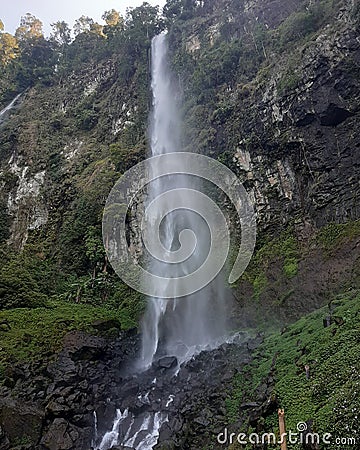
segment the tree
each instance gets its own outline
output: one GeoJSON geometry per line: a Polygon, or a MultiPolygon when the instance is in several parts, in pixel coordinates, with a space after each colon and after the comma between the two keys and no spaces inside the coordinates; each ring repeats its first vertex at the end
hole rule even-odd
{"type": "Polygon", "coordinates": [[[168,20],[173,21],[176,17],[184,20],[190,18],[196,10],[198,3],[196,0],[167,0],[165,7],[164,5],[163,14],[168,20]]]}
{"type": "Polygon", "coordinates": [[[78,35],[82,33],[89,32],[94,24],[94,20],[92,18],[83,15],[78,19],[75,21],[74,30],[75,35],[78,35]]]}
{"type": "Polygon", "coordinates": [[[90,27],[90,33],[94,34],[101,37],[106,37],[106,36],[103,32],[103,26],[95,22],[90,27]]]}
{"type": "Polygon", "coordinates": [[[151,6],[149,3],[145,2],[141,6],[132,9],[128,9],[127,14],[126,20],[126,24],[129,29],[132,29],[142,35],[146,30],[146,37],[149,39],[160,32],[163,28],[163,23],[159,16],[159,6],[151,6]]]}
{"type": "Polygon", "coordinates": [[[114,9],[112,9],[108,11],[105,11],[101,18],[105,21],[108,26],[113,27],[123,23],[123,18],[121,17],[119,12],[114,9]]]}
{"type": "Polygon", "coordinates": [[[53,46],[50,42],[43,37],[33,38],[21,43],[21,53],[18,62],[16,77],[19,88],[22,89],[32,85],[38,81],[40,81],[45,84],[51,83],[56,62],[55,54],[53,46]]]}
{"type": "Polygon", "coordinates": [[[54,41],[60,46],[63,47],[71,43],[71,30],[68,25],[65,21],[58,21],[52,24],[51,25],[53,30],[50,37],[54,41]]]}
{"type": "Polygon", "coordinates": [[[4,31],[4,24],[0,18],[0,32],[4,31]]]}
{"type": "Polygon", "coordinates": [[[76,21],[74,27],[74,32],[76,36],[83,33],[90,33],[94,34],[98,36],[105,37],[104,33],[103,32],[103,26],[97,23],[91,18],[83,15],[78,19],[76,21]]]}
{"type": "Polygon", "coordinates": [[[15,36],[20,42],[43,37],[42,22],[37,18],[33,15],[29,13],[25,14],[27,15],[21,17],[20,25],[15,32],[15,36]]]}
{"type": "Polygon", "coordinates": [[[18,56],[18,43],[16,38],[10,34],[1,32],[0,35],[0,61],[3,66],[5,66],[18,56]]]}
{"type": "Polygon", "coordinates": [[[101,228],[94,226],[88,226],[85,237],[85,243],[86,255],[90,262],[93,268],[93,272],[92,277],[94,280],[96,277],[97,269],[106,269],[106,258],[104,246],[102,241],[101,232],[101,228]]]}
{"type": "Polygon", "coordinates": [[[0,309],[4,309],[22,307],[26,307],[30,308],[42,306],[46,304],[47,298],[45,294],[41,291],[41,287],[36,278],[36,274],[32,273],[25,260],[21,260],[21,256],[19,256],[2,267],[0,271],[0,309]]]}
{"type": "Polygon", "coordinates": [[[172,20],[181,14],[183,9],[182,0],[168,0],[163,9],[163,13],[166,18],[172,20]]]}

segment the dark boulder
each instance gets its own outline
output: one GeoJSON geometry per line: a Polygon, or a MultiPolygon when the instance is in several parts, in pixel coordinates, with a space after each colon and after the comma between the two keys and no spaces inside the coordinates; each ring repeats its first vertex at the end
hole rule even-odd
{"type": "Polygon", "coordinates": [[[352,117],[354,114],[346,109],[332,103],[330,103],[326,110],[321,113],[320,118],[321,125],[326,126],[336,126],[340,124],[350,117],[352,117]]]}
{"type": "Polygon", "coordinates": [[[94,336],[89,335],[86,333],[78,331],[72,331],[65,336],[63,343],[63,352],[67,353],[74,361],[85,360],[95,360],[100,359],[104,354],[106,346],[106,341],[102,338],[94,336]]]}
{"type": "Polygon", "coordinates": [[[119,320],[113,319],[109,319],[107,320],[98,320],[92,323],[92,327],[99,331],[108,331],[114,328],[118,329],[119,330],[121,329],[121,325],[119,320]]]}
{"type": "Polygon", "coordinates": [[[42,437],[41,444],[43,449],[54,450],[70,450],[73,446],[73,441],[69,433],[69,425],[67,421],[58,417],[50,426],[46,434],[42,437]]]}
{"type": "Polygon", "coordinates": [[[155,368],[164,369],[169,369],[173,368],[177,366],[178,362],[177,358],[174,356],[165,356],[167,357],[163,357],[156,361],[153,365],[155,368]]]}
{"type": "Polygon", "coordinates": [[[0,425],[3,434],[8,439],[10,443],[15,443],[22,439],[35,443],[40,439],[45,412],[36,405],[17,400],[10,397],[0,398],[0,425]]]}

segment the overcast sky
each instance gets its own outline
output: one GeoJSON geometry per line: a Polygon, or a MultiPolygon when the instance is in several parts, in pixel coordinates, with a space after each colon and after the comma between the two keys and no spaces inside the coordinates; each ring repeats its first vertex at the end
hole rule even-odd
{"type": "MultiPolygon", "coordinates": [[[[114,8],[124,14],[127,7],[135,7],[142,4],[144,0],[58,0],[54,1],[48,0],[0,0],[0,18],[4,23],[6,32],[13,33],[19,24],[21,16],[29,12],[33,14],[43,22],[45,34],[48,35],[51,29],[50,24],[59,20],[64,20],[72,27],[75,20],[82,15],[88,16],[101,23],[101,16],[104,11],[114,8]]],[[[167,0],[147,0],[149,4],[163,6],[167,0]]]]}

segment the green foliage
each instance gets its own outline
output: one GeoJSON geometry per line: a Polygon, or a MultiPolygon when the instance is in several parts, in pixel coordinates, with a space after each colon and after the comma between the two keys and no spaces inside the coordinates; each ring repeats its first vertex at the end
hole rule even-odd
{"type": "Polygon", "coordinates": [[[161,19],[158,6],[152,6],[148,3],[144,2],[140,7],[128,9],[125,21],[128,31],[133,38],[138,34],[145,34],[147,39],[151,38],[159,33],[164,27],[163,23],[161,19]]]}
{"type": "Polygon", "coordinates": [[[75,35],[82,33],[90,32],[91,28],[94,24],[94,20],[91,18],[87,16],[82,15],[80,18],[75,21],[74,30],[75,35]]]}
{"type": "Polygon", "coordinates": [[[31,263],[25,258],[18,257],[11,260],[0,269],[0,309],[9,308],[16,308],[20,307],[33,308],[45,305],[47,298],[43,293],[41,283],[32,270],[31,263]]]}
{"type": "Polygon", "coordinates": [[[324,227],[319,231],[315,237],[315,241],[319,243],[326,252],[330,253],[338,248],[338,246],[360,235],[360,220],[356,221],[350,222],[344,224],[340,224],[332,223],[324,227]]]}
{"type": "Polygon", "coordinates": [[[54,50],[50,42],[43,37],[31,37],[22,42],[20,47],[21,51],[19,58],[16,61],[16,79],[19,89],[25,89],[39,81],[46,85],[50,83],[53,78],[54,68],[56,61],[54,50]]]}
{"type": "Polygon", "coordinates": [[[84,271],[91,270],[91,265],[86,253],[86,249],[85,245],[87,232],[90,227],[96,227],[101,221],[101,205],[98,203],[100,195],[95,192],[86,192],[72,203],[70,210],[65,215],[63,223],[59,233],[59,241],[58,245],[59,251],[59,260],[65,271],[69,273],[77,272],[80,276],[84,271]]]}
{"type": "Polygon", "coordinates": [[[163,13],[167,20],[171,23],[175,19],[180,20],[184,20],[191,19],[196,11],[197,7],[197,4],[195,0],[168,0],[164,8],[163,13]]]}
{"type": "Polygon", "coordinates": [[[17,39],[9,33],[4,33],[0,31],[0,62],[2,66],[6,66],[13,60],[18,56],[18,52],[19,48],[17,39]]]}
{"type": "Polygon", "coordinates": [[[265,273],[263,272],[259,272],[255,277],[253,281],[254,297],[256,301],[259,301],[260,297],[260,296],[267,285],[267,278],[265,273]]]}
{"type": "Polygon", "coordinates": [[[99,227],[89,226],[86,232],[85,237],[85,243],[86,255],[91,263],[95,266],[99,265],[104,262],[105,258],[105,251],[104,246],[102,241],[101,230],[99,227]]]}
{"type": "Polygon", "coordinates": [[[38,38],[42,38],[43,36],[42,22],[37,18],[33,14],[28,13],[21,17],[20,26],[16,29],[15,37],[22,43],[26,41],[32,41],[38,38]]]}
{"type": "Polygon", "coordinates": [[[10,218],[7,211],[7,207],[6,203],[2,200],[1,202],[0,200],[0,245],[6,241],[9,237],[10,218]]]}
{"type": "Polygon", "coordinates": [[[296,88],[301,80],[301,76],[298,74],[294,68],[290,68],[285,72],[284,72],[279,82],[277,87],[278,87],[279,94],[281,95],[296,88]]]}
{"type": "Polygon", "coordinates": [[[279,28],[278,42],[281,49],[285,49],[292,43],[305,38],[319,30],[329,19],[333,13],[333,8],[337,8],[333,0],[320,0],[312,4],[305,10],[301,10],[290,15],[279,28]]]}
{"type": "Polygon", "coordinates": [[[98,113],[96,112],[92,109],[84,109],[86,110],[81,110],[78,112],[76,122],[78,127],[82,130],[88,131],[92,129],[97,124],[98,118],[98,113]]]}
{"type": "Polygon", "coordinates": [[[298,270],[298,262],[297,258],[292,257],[288,257],[290,258],[285,259],[283,268],[284,270],[285,275],[289,278],[293,278],[297,274],[298,270]]]}
{"type": "Polygon", "coordinates": [[[124,173],[132,167],[143,159],[146,151],[146,146],[144,142],[141,142],[133,146],[127,146],[123,143],[110,144],[110,151],[111,159],[115,166],[117,172],[124,173]]]}
{"type": "Polygon", "coordinates": [[[272,239],[265,243],[257,250],[250,263],[250,264],[243,277],[253,284],[254,294],[255,299],[259,300],[261,294],[267,285],[267,275],[268,271],[271,272],[271,266],[280,261],[282,264],[285,277],[292,278],[297,274],[298,268],[298,263],[300,255],[299,244],[296,237],[291,228],[281,233],[279,237],[272,239]]]}
{"type": "Polygon", "coordinates": [[[112,27],[119,26],[119,25],[123,26],[123,20],[119,13],[119,12],[114,9],[110,9],[112,10],[105,11],[103,15],[102,14],[102,19],[105,20],[106,24],[110,27],[112,27]]]}
{"type": "Polygon", "coordinates": [[[138,326],[140,316],[144,313],[145,307],[146,302],[143,296],[137,292],[129,288],[128,286],[121,282],[116,284],[116,289],[115,287],[114,293],[108,301],[108,305],[115,309],[119,309],[119,314],[120,320],[122,324],[125,328],[132,328],[138,326]]]}
{"type": "Polygon", "coordinates": [[[42,307],[31,309],[22,308],[5,311],[0,311],[0,320],[7,320],[10,325],[11,329],[0,329],[1,342],[0,357],[0,366],[5,366],[12,361],[29,361],[29,359],[40,359],[42,355],[47,355],[55,351],[59,350],[63,337],[68,331],[77,330],[81,330],[97,334],[94,328],[90,325],[98,319],[118,319],[125,330],[130,323],[121,322],[122,314],[121,308],[97,307],[86,304],[77,304],[66,302],[56,301],[52,301],[48,303],[46,308],[42,307]]]}
{"type": "Polygon", "coordinates": [[[50,38],[59,46],[63,48],[65,46],[70,44],[71,40],[71,30],[68,25],[65,21],[58,21],[52,24],[51,23],[52,31],[50,38]]]}
{"type": "Polygon", "coordinates": [[[231,396],[227,397],[225,400],[226,413],[227,423],[229,424],[236,423],[238,419],[239,415],[239,407],[241,404],[248,385],[248,381],[246,376],[244,376],[244,372],[240,373],[237,373],[234,377],[232,381],[232,392],[231,396]]]}
{"type": "MultiPolygon", "coordinates": [[[[358,337],[360,328],[358,304],[360,300],[360,291],[353,291],[335,298],[336,309],[333,314],[344,319],[344,323],[340,325],[333,324],[327,328],[323,327],[322,319],[329,313],[326,307],[299,320],[282,334],[274,333],[268,336],[257,351],[252,364],[234,378],[233,391],[226,402],[229,420],[234,423],[237,419],[241,402],[256,400],[256,389],[269,374],[272,359],[277,355],[275,366],[275,386],[274,391],[281,407],[285,409],[287,429],[296,432],[298,423],[313,419],[315,431],[321,434],[330,432],[333,437],[354,437],[358,440],[360,436],[357,417],[360,407],[358,392],[360,386],[358,375],[358,355],[360,350],[358,337]],[[310,380],[306,378],[304,366],[310,366],[310,380]]],[[[275,411],[265,422],[266,431],[276,433],[278,429],[277,415],[275,411]]],[[[327,448],[334,450],[338,449],[334,442],[327,448]]],[[[299,450],[295,445],[290,449],[299,450]]]]}

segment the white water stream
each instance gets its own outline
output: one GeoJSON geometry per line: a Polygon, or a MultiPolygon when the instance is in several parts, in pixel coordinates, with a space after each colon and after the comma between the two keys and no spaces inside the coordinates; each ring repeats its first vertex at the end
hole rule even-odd
{"type": "MultiPolygon", "coordinates": [[[[169,214],[164,218],[160,232],[163,246],[167,254],[178,251],[182,244],[179,234],[184,230],[191,230],[196,239],[193,254],[175,268],[173,264],[165,263],[154,258],[148,263],[152,273],[173,278],[179,277],[179,285],[174,289],[174,299],[156,298],[148,298],[147,309],[142,322],[142,347],[138,369],[143,372],[158,358],[165,356],[176,356],[179,365],[201,351],[215,348],[226,340],[225,313],[222,279],[214,280],[209,286],[190,296],[178,298],[177,292],[181,291],[181,277],[195,271],[206,257],[209,247],[210,234],[207,225],[201,217],[193,211],[183,209],[169,214]]],[[[151,120],[151,157],[173,152],[178,159],[175,166],[182,169],[183,163],[181,153],[177,154],[181,149],[181,120],[171,73],[169,69],[167,36],[164,32],[152,40],[152,81],[153,105],[151,120]]],[[[128,417],[129,412],[117,411],[111,431],[105,434],[97,449],[107,450],[116,445],[121,445],[139,450],[151,450],[157,443],[161,426],[168,420],[166,410],[174,401],[174,396],[170,394],[164,411],[147,413],[139,417],[128,417]]],[[[148,205],[163,193],[179,188],[179,194],[174,191],[171,205],[165,205],[165,209],[178,202],[177,195],[181,197],[181,203],[192,200],[193,205],[192,190],[201,190],[201,183],[186,175],[163,176],[151,183],[148,189],[148,205]]],[[[151,223],[163,215],[163,211],[153,211],[148,219],[151,223]]],[[[168,292],[168,287],[162,284],[156,292],[168,292]]],[[[153,384],[157,384],[157,380],[153,379],[153,384]]]]}
{"type": "MultiPolygon", "coordinates": [[[[163,245],[168,254],[178,252],[182,246],[180,233],[191,230],[194,237],[194,250],[190,257],[178,264],[163,263],[156,258],[151,259],[150,268],[152,273],[178,279],[174,292],[174,299],[149,298],[146,312],[142,322],[142,350],[140,366],[144,369],[148,368],[157,356],[176,356],[179,362],[183,362],[202,350],[216,347],[225,335],[225,313],[222,283],[218,278],[210,286],[190,296],[177,298],[177,293],[182,291],[182,285],[184,276],[195,271],[205,260],[210,247],[210,236],[208,226],[196,211],[201,211],[201,205],[194,210],[180,209],[169,214],[164,218],[160,232],[163,245]]],[[[181,148],[182,121],[180,115],[171,73],[169,69],[167,36],[164,32],[152,40],[152,79],[153,107],[151,119],[151,157],[173,152],[176,167],[181,170],[184,166],[183,156],[179,152],[181,148]]],[[[199,180],[187,175],[174,175],[159,178],[149,186],[148,203],[165,193],[171,191],[171,203],[162,206],[166,211],[179,204],[194,205],[194,191],[202,188],[199,180]]],[[[168,293],[168,287],[164,281],[160,279],[157,291],[168,293]]],[[[152,211],[151,213],[162,217],[163,211],[152,211]]],[[[156,222],[156,217],[150,217],[149,222],[156,222]]],[[[162,164],[161,158],[158,164],[162,164]]]]}
{"type": "Polygon", "coordinates": [[[8,112],[15,107],[17,102],[22,94],[23,93],[20,93],[12,100],[10,104],[6,106],[3,110],[0,111],[0,124],[4,121],[8,112]]]}

